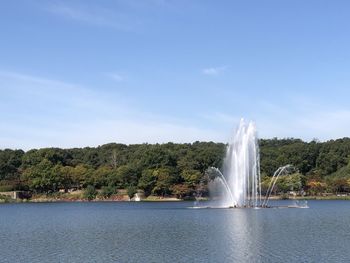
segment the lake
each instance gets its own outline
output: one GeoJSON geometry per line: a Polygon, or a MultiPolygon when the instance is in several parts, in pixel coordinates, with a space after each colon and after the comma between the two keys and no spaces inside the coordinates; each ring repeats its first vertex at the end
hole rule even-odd
{"type": "MultiPolygon", "coordinates": [[[[0,262],[171,262],[350,262],[350,201],[308,201],[310,209],[188,209],[192,202],[102,202],[80,203],[38,203],[0,204],[0,262]]],[[[278,201],[279,205],[290,204],[285,201],[278,201]]]]}

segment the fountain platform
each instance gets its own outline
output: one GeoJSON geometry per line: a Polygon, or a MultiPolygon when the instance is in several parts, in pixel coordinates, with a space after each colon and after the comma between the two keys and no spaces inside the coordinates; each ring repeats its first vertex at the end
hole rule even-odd
{"type": "Polygon", "coordinates": [[[259,206],[253,207],[235,207],[231,206],[227,207],[223,207],[207,206],[198,206],[186,207],[189,209],[277,209],[294,208],[301,208],[305,209],[306,208],[310,208],[307,206],[291,205],[288,205],[286,206],[267,206],[263,207],[259,206]]]}

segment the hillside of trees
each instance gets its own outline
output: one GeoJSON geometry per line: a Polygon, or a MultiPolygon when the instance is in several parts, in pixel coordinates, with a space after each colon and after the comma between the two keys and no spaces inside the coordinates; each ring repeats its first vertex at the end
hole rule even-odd
{"type": "MultiPolygon", "coordinates": [[[[175,195],[179,197],[192,196],[205,174],[208,166],[221,167],[225,155],[226,145],[221,143],[205,142],[196,142],[191,144],[177,144],[173,143],[128,145],[112,143],[97,147],[75,148],[69,149],[51,148],[35,149],[27,151],[6,149],[0,151],[0,191],[25,190],[34,193],[44,193],[48,194],[73,188],[90,190],[101,189],[106,195],[114,193],[116,189],[127,189],[131,193],[139,189],[144,191],[145,195],[175,195]]],[[[275,191],[283,192],[294,190],[303,190],[310,194],[350,192],[350,138],[346,138],[321,142],[316,141],[304,142],[299,139],[275,139],[260,139],[261,172],[263,180],[263,185],[268,183],[269,178],[279,166],[290,164],[296,167],[296,173],[280,180],[275,191]]]]}

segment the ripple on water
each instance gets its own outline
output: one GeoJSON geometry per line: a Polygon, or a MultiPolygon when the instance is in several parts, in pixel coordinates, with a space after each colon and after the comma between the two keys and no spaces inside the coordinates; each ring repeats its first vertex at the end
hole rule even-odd
{"type": "Polygon", "coordinates": [[[350,222],[349,201],[309,201],[309,209],[184,209],[190,205],[186,203],[66,203],[40,204],[20,204],[0,205],[0,248],[1,262],[138,262],[349,262],[350,236],[348,229],[350,222]]]}

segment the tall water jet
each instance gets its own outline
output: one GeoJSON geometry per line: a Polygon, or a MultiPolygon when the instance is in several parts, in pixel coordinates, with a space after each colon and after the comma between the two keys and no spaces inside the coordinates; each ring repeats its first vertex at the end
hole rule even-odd
{"type": "Polygon", "coordinates": [[[221,199],[221,206],[228,207],[258,207],[261,203],[260,169],[259,156],[259,151],[257,133],[255,124],[252,122],[246,123],[242,118],[234,135],[228,145],[224,161],[223,174],[218,170],[220,180],[224,187],[224,193],[221,199]]]}
{"type": "MultiPolygon", "coordinates": [[[[210,205],[204,208],[222,208],[245,207],[258,207],[267,208],[270,197],[277,181],[280,176],[290,174],[294,169],[292,165],[287,165],[279,167],[271,177],[271,181],[266,193],[264,200],[262,200],[261,191],[260,163],[259,148],[256,126],[252,121],[247,123],[241,118],[239,126],[228,144],[222,172],[217,168],[213,167],[208,168],[205,175],[199,185],[196,196],[206,195],[209,191],[211,199],[210,205]]],[[[300,207],[307,207],[307,205],[300,206],[298,203],[292,206],[284,206],[293,208],[300,207]]],[[[196,201],[196,208],[201,208],[196,201]]]]}

